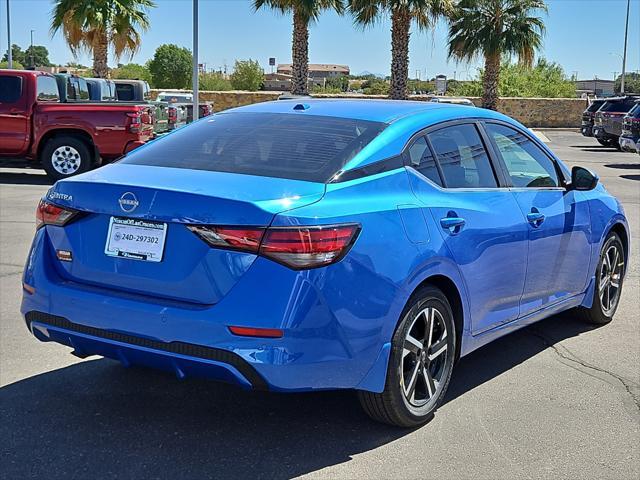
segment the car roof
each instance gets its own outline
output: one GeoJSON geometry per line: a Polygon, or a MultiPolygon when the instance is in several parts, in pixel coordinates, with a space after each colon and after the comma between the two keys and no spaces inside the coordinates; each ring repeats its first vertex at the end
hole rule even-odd
{"type": "Polygon", "coordinates": [[[223,113],[234,112],[276,113],[318,115],[386,123],[391,124],[403,118],[419,114],[432,120],[432,123],[436,123],[443,117],[450,117],[452,113],[459,114],[463,119],[470,116],[488,118],[494,118],[494,112],[482,109],[471,109],[467,106],[447,103],[440,103],[424,101],[406,101],[375,99],[324,99],[302,98],[304,99],[282,100],[253,104],[228,110],[223,113]]]}

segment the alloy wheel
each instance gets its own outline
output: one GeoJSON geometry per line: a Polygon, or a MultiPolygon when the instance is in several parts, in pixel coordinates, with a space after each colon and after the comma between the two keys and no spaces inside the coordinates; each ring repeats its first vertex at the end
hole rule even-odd
{"type": "Polygon", "coordinates": [[[403,347],[400,381],[402,392],[407,402],[413,407],[421,407],[438,396],[445,374],[448,349],[447,326],[440,311],[433,307],[429,307],[420,311],[413,320],[406,334],[403,347]]]}
{"type": "Polygon", "coordinates": [[[620,289],[624,264],[623,256],[615,243],[609,246],[603,254],[598,282],[598,292],[603,313],[607,316],[611,316],[615,310],[620,296],[620,289]]]}

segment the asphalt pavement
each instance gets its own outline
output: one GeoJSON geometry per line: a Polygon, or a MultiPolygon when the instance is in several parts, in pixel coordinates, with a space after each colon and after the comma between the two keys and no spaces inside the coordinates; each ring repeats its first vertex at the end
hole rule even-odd
{"type": "Polygon", "coordinates": [[[640,479],[640,302],[638,240],[640,233],[640,156],[606,148],[571,131],[544,131],[551,148],[570,165],[581,164],[596,171],[607,188],[623,202],[632,229],[632,257],[619,310],[612,324],[597,328],[581,323],[567,314],[556,316],[503,338],[465,357],[455,369],[447,400],[427,426],[413,430],[396,429],[371,422],[361,410],[353,392],[330,392],[288,395],[242,391],[234,387],[198,380],[180,381],[170,375],[141,369],[126,369],[116,362],[100,358],[76,359],[61,345],[40,343],[29,334],[18,311],[21,295],[20,276],[34,230],[34,208],[50,184],[40,169],[0,168],[0,474],[7,479],[38,478],[170,478],[289,478],[293,477],[344,478],[500,479],[550,478],[640,479]]]}

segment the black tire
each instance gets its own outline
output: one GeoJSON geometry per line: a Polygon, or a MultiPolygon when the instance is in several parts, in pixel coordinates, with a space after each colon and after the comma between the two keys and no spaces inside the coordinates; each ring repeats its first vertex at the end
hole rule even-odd
{"type": "Polygon", "coordinates": [[[588,323],[599,325],[610,323],[618,307],[623,285],[626,261],[624,248],[619,236],[612,231],[607,237],[602,247],[599,260],[596,269],[596,284],[594,288],[593,302],[591,307],[577,307],[576,313],[580,319],[588,323]],[[608,295],[606,290],[601,292],[600,284],[605,282],[607,275],[609,279],[607,285],[609,286],[608,295]],[[618,252],[619,259],[613,261],[612,249],[618,252]],[[615,262],[613,273],[612,274],[608,264],[615,262]],[[615,288],[613,305],[611,302],[612,291],[615,288]],[[617,287],[614,286],[617,282],[617,287]]]}
{"type": "Polygon", "coordinates": [[[90,170],[96,162],[92,150],[83,140],[77,137],[64,135],[51,138],[45,145],[41,152],[40,161],[44,169],[49,176],[55,180],[59,180],[65,178],[90,170]]]}
{"type": "Polygon", "coordinates": [[[400,427],[417,427],[431,420],[444,398],[450,381],[455,359],[456,334],[452,310],[446,296],[438,289],[432,286],[425,286],[416,291],[407,304],[393,338],[384,392],[380,393],[362,391],[358,392],[361,405],[369,416],[376,421],[400,427]],[[424,315],[425,310],[432,318],[432,337],[439,340],[433,340],[430,347],[420,350],[406,338],[409,333],[414,338],[415,332],[422,332],[425,341],[429,322],[428,317],[424,315]],[[405,356],[405,345],[415,349],[419,352],[408,351],[405,356]],[[409,378],[409,385],[405,386],[405,378],[409,378]],[[424,323],[424,328],[420,330],[421,326],[420,321],[424,323]],[[427,378],[431,378],[430,386],[427,378]],[[415,376],[415,381],[410,380],[415,376]],[[424,393],[424,399],[420,392],[424,393]]]}
{"type": "Polygon", "coordinates": [[[612,140],[609,138],[600,138],[596,137],[596,140],[603,146],[608,147],[612,147],[614,146],[612,140]]]}

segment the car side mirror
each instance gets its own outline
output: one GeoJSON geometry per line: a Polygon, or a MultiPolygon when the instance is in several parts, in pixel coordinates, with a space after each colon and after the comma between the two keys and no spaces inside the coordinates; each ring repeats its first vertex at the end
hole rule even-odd
{"type": "Polygon", "coordinates": [[[598,175],[583,167],[578,166],[574,166],[571,171],[571,182],[570,189],[575,190],[584,191],[593,190],[597,186],[599,179],[598,175]]]}

